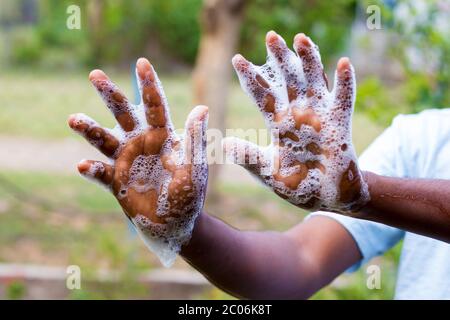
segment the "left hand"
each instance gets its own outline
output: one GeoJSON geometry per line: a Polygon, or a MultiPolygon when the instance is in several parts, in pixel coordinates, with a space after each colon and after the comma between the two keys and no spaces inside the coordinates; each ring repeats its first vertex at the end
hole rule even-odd
{"type": "Polygon", "coordinates": [[[351,137],[351,123],[356,89],[353,69],[348,58],[341,58],[338,63],[334,88],[330,93],[317,46],[303,34],[298,34],[294,40],[294,48],[297,54],[291,51],[281,37],[272,31],[267,34],[266,43],[269,58],[264,66],[255,66],[240,55],[233,57],[233,64],[239,77],[241,86],[257,104],[272,134],[272,144],[266,147],[260,147],[250,142],[234,138],[224,139],[224,149],[231,161],[241,165],[255,175],[278,195],[297,206],[310,210],[320,209],[350,214],[369,201],[368,187],[359,168],[351,137]]]}

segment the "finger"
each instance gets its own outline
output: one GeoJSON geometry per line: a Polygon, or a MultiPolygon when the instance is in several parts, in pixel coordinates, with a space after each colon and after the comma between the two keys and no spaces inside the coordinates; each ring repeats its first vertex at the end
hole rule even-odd
{"type": "Polygon", "coordinates": [[[126,186],[128,186],[131,174],[130,170],[138,156],[142,155],[147,156],[150,154],[145,153],[145,148],[143,149],[144,143],[148,140],[152,140],[147,136],[141,135],[131,139],[123,148],[120,152],[120,157],[116,160],[115,165],[114,171],[117,178],[114,181],[112,187],[113,193],[122,197],[127,194],[126,186]]]}
{"type": "Polygon", "coordinates": [[[204,164],[206,161],[206,136],[208,117],[208,107],[202,105],[198,105],[192,110],[188,116],[185,126],[185,148],[184,152],[185,156],[185,163],[190,163],[196,165],[204,164]]]}
{"type": "Polygon", "coordinates": [[[286,85],[289,102],[294,100],[302,93],[304,96],[306,89],[301,62],[301,61],[287,46],[283,38],[273,31],[269,31],[266,36],[266,43],[268,54],[276,61],[281,73],[286,81],[286,85]]]}
{"type": "Polygon", "coordinates": [[[100,151],[108,157],[114,158],[116,152],[120,144],[119,140],[114,136],[106,129],[102,128],[99,124],[89,117],[83,114],[74,114],[69,117],[68,122],[69,126],[75,131],[85,138],[90,144],[94,146],[100,151]]]}
{"type": "Polygon", "coordinates": [[[119,89],[106,75],[103,71],[99,70],[94,70],[90,73],[89,78],[93,85],[94,85],[109,109],[112,112],[120,126],[124,129],[123,130],[128,132],[133,130],[136,126],[136,121],[132,114],[132,109],[131,105],[128,100],[125,96],[119,89]]]}
{"type": "Polygon", "coordinates": [[[136,72],[139,84],[140,91],[145,110],[145,113],[148,124],[154,127],[163,127],[167,125],[172,130],[172,125],[170,121],[167,103],[159,80],[156,73],[148,60],[144,58],[140,58],[137,62],[136,67],[136,72]]]}
{"type": "Polygon", "coordinates": [[[227,160],[239,165],[256,175],[264,175],[272,173],[270,172],[266,172],[269,167],[269,161],[267,160],[263,151],[259,146],[251,142],[234,137],[227,137],[222,140],[223,149],[226,156],[227,160]]]}
{"type": "Polygon", "coordinates": [[[348,58],[344,57],[338,61],[337,68],[335,76],[334,93],[334,102],[333,106],[334,110],[333,115],[336,120],[341,120],[345,121],[352,115],[355,98],[356,86],[354,70],[348,58]]]}
{"type": "Polygon", "coordinates": [[[323,96],[323,90],[327,90],[328,86],[327,79],[325,74],[323,68],[319,51],[317,46],[308,37],[302,33],[296,35],[294,39],[294,48],[302,61],[303,71],[307,84],[307,96],[315,95],[318,96],[323,96]]]}
{"type": "Polygon", "coordinates": [[[97,182],[105,186],[110,186],[112,182],[114,173],[114,168],[110,165],[100,161],[88,160],[82,160],[78,165],[78,169],[79,173],[90,180],[97,182]]]}
{"type": "Polygon", "coordinates": [[[273,115],[276,110],[276,101],[275,96],[271,89],[269,84],[258,71],[256,66],[246,60],[243,56],[238,54],[233,57],[232,63],[238,75],[241,86],[254,100],[266,119],[273,120],[273,115]]]}

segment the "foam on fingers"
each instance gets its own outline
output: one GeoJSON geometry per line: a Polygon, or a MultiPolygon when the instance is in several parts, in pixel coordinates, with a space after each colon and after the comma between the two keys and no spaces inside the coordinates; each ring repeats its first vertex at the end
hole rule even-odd
{"type": "Polygon", "coordinates": [[[180,136],[174,133],[168,110],[168,106],[163,89],[155,71],[147,59],[141,57],[136,64],[136,72],[142,96],[142,102],[136,106],[132,105],[123,94],[109,79],[103,71],[95,70],[90,73],[89,77],[120,125],[111,130],[100,127],[94,120],[82,114],[70,115],[68,122],[70,127],[111,158],[111,164],[90,160],[83,160],[78,166],[78,170],[83,176],[108,188],[114,195],[146,244],[159,258],[164,266],[170,266],[184,243],[188,242],[196,219],[203,207],[208,172],[206,158],[206,129],[209,109],[205,106],[198,106],[192,110],[186,122],[186,133],[180,136]]]}
{"type": "Polygon", "coordinates": [[[356,84],[354,70],[351,64],[349,59],[347,57],[343,57],[338,61],[337,65],[337,69],[335,75],[335,79],[334,92],[336,111],[338,116],[346,116],[343,113],[351,114],[353,107],[354,99],[355,101],[356,87],[355,89],[356,84]]]}
{"type": "Polygon", "coordinates": [[[95,121],[89,117],[84,114],[79,113],[71,115],[68,120],[68,125],[76,132],[82,136],[92,145],[108,157],[113,158],[117,155],[120,145],[118,138],[108,129],[103,128],[95,121]]]}
{"type": "Polygon", "coordinates": [[[275,62],[271,64],[278,66],[280,72],[283,76],[286,82],[286,88],[289,102],[292,102],[305,93],[306,88],[305,84],[305,80],[303,76],[301,60],[288,48],[284,39],[273,31],[269,31],[266,36],[266,43],[268,54],[268,56],[275,62]]]}
{"type": "Polygon", "coordinates": [[[100,184],[103,186],[108,186],[111,184],[113,177],[113,172],[114,170],[112,166],[103,162],[99,161],[89,160],[82,160],[77,166],[79,173],[83,176],[92,181],[100,184]]]}
{"type": "Polygon", "coordinates": [[[103,71],[97,69],[90,72],[89,79],[105,103],[116,119],[119,124],[126,133],[134,130],[138,121],[134,116],[131,105],[125,95],[120,90],[106,75],[103,71]]]}
{"type": "Polygon", "coordinates": [[[136,65],[136,75],[138,80],[139,90],[141,94],[143,108],[144,110],[146,122],[153,127],[166,127],[170,130],[173,130],[173,126],[170,120],[168,104],[161,84],[157,75],[149,61],[145,58],[138,58],[136,65]]]}
{"type": "Polygon", "coordinates": [[[274,114],[283,108],[283,102],[288,100],[287,93],[285,89],[284,79],[281,75],[274,61],[269,58],[266,64],[262,66],[256,66],[249,62],[242,55],[235,55],[232,61],[234,67],[236,71],[242,88],[256,104],[262,113],[267,125],[274,120],[274,114]]]}
{"type": "Polygon", "coordinates": [[[185,143],[184,145],[185,163],[189,163],[195,165],[201,165],[206,162],[206,155],[204,151],[206,148],[206,132],[208,120],[208,107],[203,105],[199,105],[194,108],[190,113],[186,121],[185,128],[185,143]]]}
{"type": "Polygon", "coordinates": [[[302,61],[303,71],[307,84],[307,88],[313,88],[320,92],[327,90],[328,85],[326,76],[324,72],[320,54],[319,49],[311,40],[311,39],[304,34],[300,33],[295,36],[294,41],[294,48],[298,55],[302,61]]]}
{"type": "Polygon", "coordinates": [[[255,144],[251,142],[234,137],[228,137],[222,140],[222,147],[224,151],[226,156],[226,160],[231,163],[239,165],[245,168],[255,175],[259,176],[263,176],[271,174],[271,168],[270,157],[266,156],[264,148],[262,148],[255,144]]]}
{"type": "MultiPolygon", "coordinates": [[[[326,79],[317,46],[304,34],[297,35],[294,40],[294,47],[298,56],[288,49],[283,39],[271,30],[266,37],[266,43],[269,54],[266,63],[261,66],[255,66],[240,56],[236,56],[232,61],[238,73],[242,87],[255,101],[260,107],[262,98],[268,91],[274,98],[274,107],[270,113],[261,108],[273,135],[272,144],[263,152],[271,167],[270,174],[256,173],[263,182],[270,187],[280,196],[294,204],[310,210],[317,209],[346,212],[369,199],[368,189],[357,166],[356,156],[351,139],[351,118],[355,93],[354,71],[347,57],[338,62],[334,91],[329,92],[326,79]],[[264,84],[257,80],[257,75],[264,79],[264,84]]],[[[232,162],[241,162],[250,172],[255,173],[255,166],[247,166],[248,154],[246,150],[249,145],[238,140],[227,140],[224,144],[227,155],[231,155],[232,162]]],[[[252,150],[262,150],[252,145],[252,150]]]]}

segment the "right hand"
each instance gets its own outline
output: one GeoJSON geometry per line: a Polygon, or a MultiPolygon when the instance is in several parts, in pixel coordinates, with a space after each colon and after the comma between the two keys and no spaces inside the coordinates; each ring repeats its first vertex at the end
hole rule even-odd
{"type": "Polygon", "coordinates": [[[78,166],[79,172],[84,176],[101,184],[109,189],[117,199],[126,215],[133,223],[148,246],[157,254],[164,265],[168,266],[173,262],[182,245],[190,239],[195,220],[202,210],[206,189],[208,173],[206,157],[206,131],[208,115],[208,107],[198,106],[192,110],[186,122],[185,134],[179,137],[175,132],[170,119],[168,107],[160,82],[149,61],[141,57],[135,65],[142,99],[141,105],[134,106],[128,100],[100,69],[92,71],[89,78],[117,120],[118,126],[112,130],[101,127],[98,123],[83,114],[71,115],[68,121],[71,128],[80,134],[110,159],[110,163],[90,160],[82,161],[78,166]]]}
{"type": "Polygon", "coordinates": [[[338,63],[334,88],[330,93],[318,49],[310,39],[303,34],[298,34],[294,40],[294,47],[297,54],[291,51],[281,37],[272,31],[267,34],[266,43],[269,59],[263,67],[256,66],[237,54],[233,59],[233,64],[239,77],[242,88],[251,96],[261,111],[272,134],[272,143],[267,147],[260,147],[252,143],[235,138],[224,139],[224,150],[231,161],[241,165],[255,175],[265,184],[274,190],[277,195],[302,208],[313,210],[321,209],[350,215],[369,201],[368,187],[359,168],[351,137],[351,122],[356,90],[353,68],[347,58],[341,58],[338,63]]]}

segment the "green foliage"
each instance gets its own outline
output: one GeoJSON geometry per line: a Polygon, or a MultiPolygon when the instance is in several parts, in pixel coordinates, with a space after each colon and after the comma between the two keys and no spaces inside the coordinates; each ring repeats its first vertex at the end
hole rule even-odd
{"type": "Polygon", "coordinates": [[[13,281],[7,285],[6,292],[6,298],[10,300],[17,300],[22,299],[25,295],[26,291],[26,287],[24,283],[21,281],[13,281]]]}
{"type": "Polygon", "coordinates": [[[407,102],[412,105],[413,111],[419,111],[430,107],[445,108],[450,106],[450,55],[450,34],[448,17],[442,10],[443,1],[437,0],[412,2],[401,0],[395,9],[392,23],[394,31],[401,35],[398,45],[392,48],[394,54],[398,57],[405,69],[408,80],[405,91],[407,102]]]}
{"type": "Polygon", "coordinates": [[[241,44],[243,54],[249,59],[257,63],[261,63],[265,62],[266,52],[264,40],[267,31],[273,30],[282,35],[292,49],[292,42],[295,34],[302,32],[311,37],[314,42],[320,46],[320,50],[323,60],[326,61],[332,56],[340,53],[345,47],[347,41],[350,37],[350,29],[354,16],[356,0],[338,0],[330,3],[330,1],[286,0],[275,1],[267,0],[254,0],[249,2],[243,27],[241,44]]]}
{"type": "Polygon", "coordinates": [[[170,53],[167,55],[190,63],[194,61],[199,39],[199,29],[197,21],[197,15],[201,6],[201,0],[187,0],[183,1],[175,0],[157,1],[119,0],[102,2],[101,22],[96,30],[89,30],[91,33],[87,39],[91,47],[101,47],[100,52],[91,52],[94,54],[88,64],[94,64],[101,60],[105,62],[114,63],[145,54],[150,48],[170,53]]]}
{"type": "Polygon", "coordinates": [[[150,1],[148,5],[149,17],[142,17],[143,21],[149,20],[151,29],[155,30],[153,37],[162,44],[167,51],[172,55],[177,56],[187,62],[194,63],[199,41],[200,33],[198,20],[202,2],[202,0],[186,0],[182,1],[176,0],[166,0],[164,1],[150,1]]]}
{"type": "Polygon", "coordinates": [[[356,109],[363,112],[373,120],[386,125],[390,123],[394,116],[403,111],[409,111],[400,97],[395,97],[395,92],[384,85],[378,77],[368,77],[358,83],[356,102],[356,109]]]}
{"type": "Polygon", "coordinates": [[[194,62],[199,39],[199,29],[197,18],[201,5],[201,0],[178,0],[152,1],[124,0],[91,2],[84,0],[43,0],[38,2],[39,9],[37,25],[23,25],[17,12],[22,2],[10,3],[10,15],[0,15],[0,23],[9,23],[12,19],[12,28],[7,32],[12,41],[10,57],[13,63],[19,65],[53,67],[73,67],[84,65],[91,67],[100,63],[119,64],[143,55],[151,48],[155,51],[171,52],[168,56],[190,63],[194,62]],[[81,30],[70,30],[65,26],[68,16],[66,12],[68,5],[78,5],[81,10],[81,30]],[[93,6],[96,2],[100,10],[100,16],[95,17],[93,6]],[[10,17],[15,11],[15,18],[10,17]]]}
{"type": "Polygon", "coordinates": [[[11,57],[14,63],[20,64],[23,63],[27,63],[34,64],[41,57],[40,52],[42,49],[42,43],[41,39],[37,35],[31,27],[26,26],[16,29],[13,35],[11,40],[11,44],[14,49],[13,53],[11,57]]]}
{"type": "MultiPolygon", "coordinates": [[[[66,11],[68,5],[72,4],[72,1],[62,1],[48,0],[38,2],[38,11],[34,13],[38,20],[37,24],[29,23],[21,23],[18,17],[14,20],[10,21],[10,28],[4,30],[6,38],[10,44],[9,51],[9,57],[12,63],[20,67],[32,67],[37,66],[58,68],[60,67],[77,66],[84,61],[89,54],[88,43],[84,40],[86,37],[86,30],[67,30],[66,23],[67,16],[66,11]]],[[[0,23],[9,20],[6,18],[0,17],[0,23]]],[[[15,6],[20,7],[22,1],[17,1],[15,6]]],[[[77,1],[83,3],[86,1],[77,1]]]]}
{"type": "MultiPolygon", "coordinates": [[[[37,2],[39,10],[37,24],[24,27],[19,22],[21,1],[9,3],[9,15],[0,15],[0,23],[12,20],[14,24],[9,33],[12,39],[11,54],[13,63],[40,66],[48,68],[73,67],[82,65],[91,67],[102,64],[126,65],[138,56],[146,55],[149,51],[152,55],[160,55],[162,60],[176,60],[190,64],[194,63],[200,38],[199,17],[203,0],[151,0],[147,1],[129,0],[101,1],[71,0],[42,0],[37,2]],[[70,30],[66,28],[67,5],[78,5],[81,10],[81,30],[70,30]],[[100,15],[92,22],[95,3],[100,9],[100,15]]],[[[304,32],[311,36],[320,46],[324,59],[340,52],[345,46],[354,13],[355,0],[337,0],[330,6],[329,1],[284,0],[275,2],[267,0],[251,0],[247,8],[241,35],[241,50],[248,58],[261,64],[265,59],[264,36],[267,31],[274,29],[284,36],[290,43],[297,32],[304,32]]]]}
{"type": "Polygon", "coordinates": [[[448,108],[450,104],[450,46],[450,32],[448,18],[445,12],[440,6],[445,4],[441,0],[417,1],[397,0],[393,6],[387,6],[385,1],[378,0],[376,1],[363,1],[365,5],[374,4],[380,5],[382,17],[382,24],[388,34],[392,36],[394,40],[389,47],[389,58],[400,64],[403,70],[403,80],[394,84],[383,84],[373,79],[367,79],[364,83],[359,83],[357,104],[374,119],[384,124],[388,124],[394,114],[400,111],[407,112],[417,112],[430,108],[448,108]]]}

